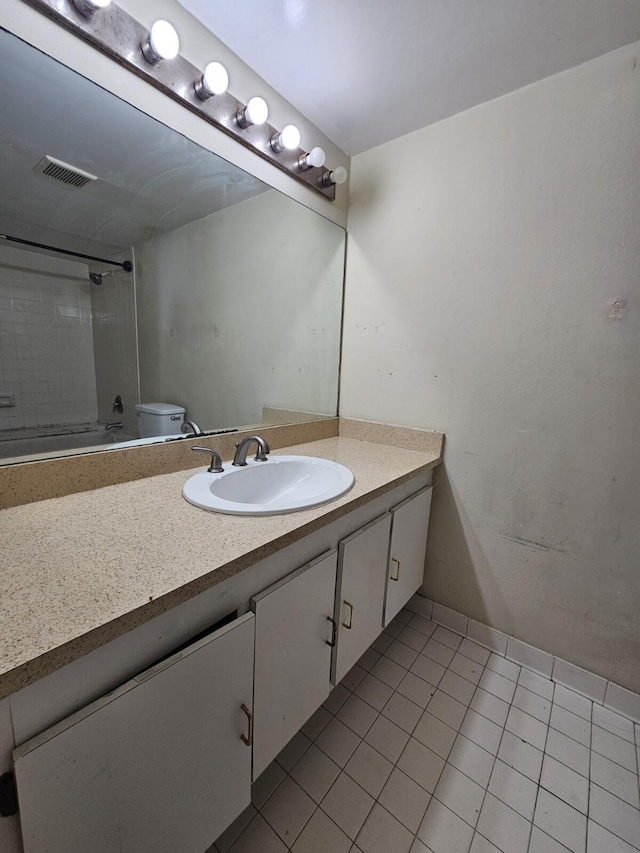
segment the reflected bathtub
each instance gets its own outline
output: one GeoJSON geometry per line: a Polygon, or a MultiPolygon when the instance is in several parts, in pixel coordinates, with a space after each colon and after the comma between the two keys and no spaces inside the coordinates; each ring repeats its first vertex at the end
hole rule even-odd
{"type": "Polygon", "coordinates": [[[131,440],[131,436],[120,433],[116,436],[113,431],[106,431],[102,425],[93,429],[74,432],[65,429],[65,433],[44,435],[38,434],[38,429],[28,430],[19,430],[17,437],[3,438],[0,433],[0,463],[6,463],[10,461],[26,461],[24,457],[41,457],[60,455],[89,448],[104,450],[118,447],[123,442],[131,440]]]}

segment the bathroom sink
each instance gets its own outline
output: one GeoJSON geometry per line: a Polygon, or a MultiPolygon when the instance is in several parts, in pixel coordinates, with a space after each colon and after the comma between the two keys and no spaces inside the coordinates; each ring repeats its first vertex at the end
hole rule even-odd
{"type": "Polygon", "coordinates": [[[259,516],[280,514],[311,508],[335,499],[348,491],[354,483],[354,474],[343,465],[322,458],[284,455],[270,457],[264,462],[250,460],[245,467],[235,467],[230,463],[224,464],[222,473],[215,474],[203,471],[191,477],[185,484],[182,491],[183,497],[189,502],[204,509],[225,514],[259,516]]]}

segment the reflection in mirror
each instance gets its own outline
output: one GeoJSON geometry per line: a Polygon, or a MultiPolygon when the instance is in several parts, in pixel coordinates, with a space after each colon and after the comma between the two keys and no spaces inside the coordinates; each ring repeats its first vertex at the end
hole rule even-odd
{"type": "Polygon", "coordinates": [[[188,434],[197,428],[207,431],[336,415],[345,234],[343,229],[163,125],[6,32],[0,30],[0,114],[0,234],[45,245],[45,250],[0,238],[0,464],[45,456],[112,448],[188,434]],[[91,256],[93,260],[52,251],[52,247],[91,256]],[[131,273],[116,265],[129,260],[134,264],[131,273]],[[50,157],[66,165],[51,169],[50,157]]]}

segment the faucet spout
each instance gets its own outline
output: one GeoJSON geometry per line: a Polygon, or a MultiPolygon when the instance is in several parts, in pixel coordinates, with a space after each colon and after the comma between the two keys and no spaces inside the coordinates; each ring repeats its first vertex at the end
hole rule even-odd
{"type": "Polygon", "coordinates": [[[109,431],[113,429],[118,429],[123,427],[123,423],[121,422],[110,422],[112,423],[107,423],[105,426],[105,431],[109,431]]]}
{"type": "Polygon", "coordinates": [[[181,427],[181,432],[185,432],[185,427],[188,427],[195,436],[202,435],[202,431],[198,425],[194,421],[190,420],[185,420],[181,427]]]}
{"type": "Polygon", "coordinates": [[[237,466],[246,466],[246,459],[249,446],[255,441],[258,447],[256,455],[254,458],[255,461],[268,461],[267,456],[270,452],[270,448],[267,442],[261,436],[253,435],[245,438],[236,445],[236,451],[232,465],[237,466]]]}

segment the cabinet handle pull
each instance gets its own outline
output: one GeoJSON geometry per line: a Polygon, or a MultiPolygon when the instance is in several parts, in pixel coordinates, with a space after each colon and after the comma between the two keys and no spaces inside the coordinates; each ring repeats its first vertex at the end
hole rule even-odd
{"type": "Polygon", "coordinates": [[[391,573],[390,578],[390,580],[395,581],[399,581],[400,573],[400,562],[399,560],[395,558],[391,558],[391,562],[397,564],[397,572],[395,578],[391,573]]]}
{"type": "Polygon", "coordinates": [[[349,623],[343,622],[343,626],[347,629],[352,629],[353,621],[354,609],[354,605],[344,599],[344,604],[350,608],[349,623]]]}
{"type": "Polygon", "coordinates": [[[326,616],[327,620],[331,622],[332,626],[332,636],[330,641],[324,641],[327,645],[333,648],[336,644],[336,640],[337,628],[335,621],[332,617],[326,616]]]}
{"type": "Polygon", "coordinates": [[[248,719],[248,731],[246,736],[243,734],[240,736],[242,741],[246,746],[251,747],[253,742],[253,717],[252,713],[248,707],[244,703],[240,706],[242,710],[246,715],[248,719]]]}

